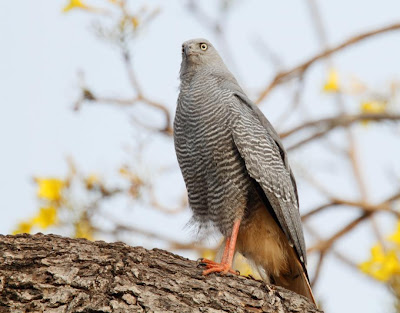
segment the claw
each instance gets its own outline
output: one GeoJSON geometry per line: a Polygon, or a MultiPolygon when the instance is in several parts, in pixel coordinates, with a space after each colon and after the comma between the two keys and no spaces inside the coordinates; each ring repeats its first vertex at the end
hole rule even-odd
{"type": "Polygon", "coordinates": [[[206,259],[202,259],[200,264],[204,264],[206,266],[206,270],[203,271],[203,275],[207,275],[211,273],[220,273],[225,274],[229,273],[237,275],[240,274],[232,269],[232,264],[233,258],[235,251],[235,246],[240,224],[241,220],[237,219],[234,223],[232,231],[232,234],[228,237],[226,239],[224,251],[222,258],[221,263],[219,263],[206,259]]]}
{"type": "Polygon", "coordinates": [[[216,262],[211,261],[206,263],[209,263],[207,264],[206,265],[206,270],[204,270],[202,274],[205,275],[207,275],[211,273],[220,273],[225,274],[229,273],[237,275],[237,272],[232,269],[229,264],[220,263],[216,263],[216,262]]]}
{"type": "Polygon", "coordinates": [[[214,266],[212,265],[220,264],[220,263],[207,259],[203,258],[199,260],[201,265],[202,264],[209,266],[209,265],[214,266]]]}

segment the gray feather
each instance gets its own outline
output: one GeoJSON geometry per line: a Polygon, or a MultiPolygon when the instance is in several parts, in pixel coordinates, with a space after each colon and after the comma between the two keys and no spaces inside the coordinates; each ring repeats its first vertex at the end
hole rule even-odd
{"type": "Polygon", "coordinates": [[[254,179],[261,187],[284,233],[293,245],[300,259],[306,263],[306,253],[303,234],[298,207],[298,200],[296,184],[288,161],[287,154],[277,133],[258,107],[249,100],[212,45],[204,39],[185,42],[180,76],[181,83],[174,125],[174,139],[177,156],[188,191],[190,205],[193,211],[193,218],[202,228],[212,224],[226,236],[230,234],[234,220],[239,218],[246,224],[246,217],[257,204],[258,192],[254,184],[254,179]],[[208,47],[207,53],[200,52],[199,43],[206,43],[208,47]]]}
{"type": "MultiPolygon", "coordinates": [[[[256,180],[262,188],[278,220],[280,225],[290,242],[293,242],[295,248],[300,257],[304,259],[304,263],[306,263],[306,252],[304,239],[298,205],[296,189],[292,179],[292,174],[286,160],[282,157],[280,148],[271,132],[260,119],[261,111],[257,114],[253,107],[242,101],[238,96],[234,102],[234,106],[247,108],[240,110],[242,115],[232,129],[234,141],[245,163],[250,176],[256,180]]],[[[264,116],[264,120],[270,125],[267,119],[264,116]]]]}

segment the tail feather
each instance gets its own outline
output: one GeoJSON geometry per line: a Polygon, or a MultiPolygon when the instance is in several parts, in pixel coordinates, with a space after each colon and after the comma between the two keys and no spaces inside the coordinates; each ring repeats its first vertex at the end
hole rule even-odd
{"type": "Polygon", "coordinates": [[[271,275],[276,285],[278,285],[295,292],[306,297],[310,300],[316,305],[316,303],[310,284],[308,277],[303,267],[293,249],[289,254],[289,272],[284,274],[283,273],[279,276],[271,275]]]}
{"type": "Polygon", "coordinates": [[[316,303],[312,293],[305,267],[301,263],[298,256],[295,251],[290,245],[286,236],[269,212],[264,206],[260,206],[258,209],[254,210],[248,218],[247,223],[240,227],[237,242],[237,251],[241,253],[254,264],[263,280],[267,283],[272,283],[293,291],[307,298],[315,304],[316,303]]]}

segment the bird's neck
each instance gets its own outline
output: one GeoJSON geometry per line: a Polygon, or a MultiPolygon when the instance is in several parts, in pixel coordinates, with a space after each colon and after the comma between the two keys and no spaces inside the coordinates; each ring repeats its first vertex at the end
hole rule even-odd
{"type": "Polygon", "coordinates": [[[203,79],[207,79],[211,77],[211,76],[216,77],[221,76],[227,79],[232,79],[236,81],[233,76],[225,66],[224,64],[215,66],[211,65],[192,67],[181,67],[180,75],[181,87],[189,87],[195,77],[203,79]]]}

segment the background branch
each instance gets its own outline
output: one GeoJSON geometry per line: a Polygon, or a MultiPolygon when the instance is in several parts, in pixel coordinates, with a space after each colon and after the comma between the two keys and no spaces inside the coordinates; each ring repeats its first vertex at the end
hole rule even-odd
{"type": "Polygon", "coordinates": [[[327,57],[343,49],[351,46],[364,40],[381,34],[400,29],[400,23],[396,23],[391,25],[380,28],[357,35],[352,37],[348,39],[336,46],[332,48],[323,51],[317,54],[308,60],[293,68],[289,70],[278,73],[272,81],[260,94],[255,103],[259,103],[264,100],[266,96],[270,93],[270,91],[280,84],[288,81],[296,77],[303,75],[308,68],[313,64],[318,61],[327,57]]]}

